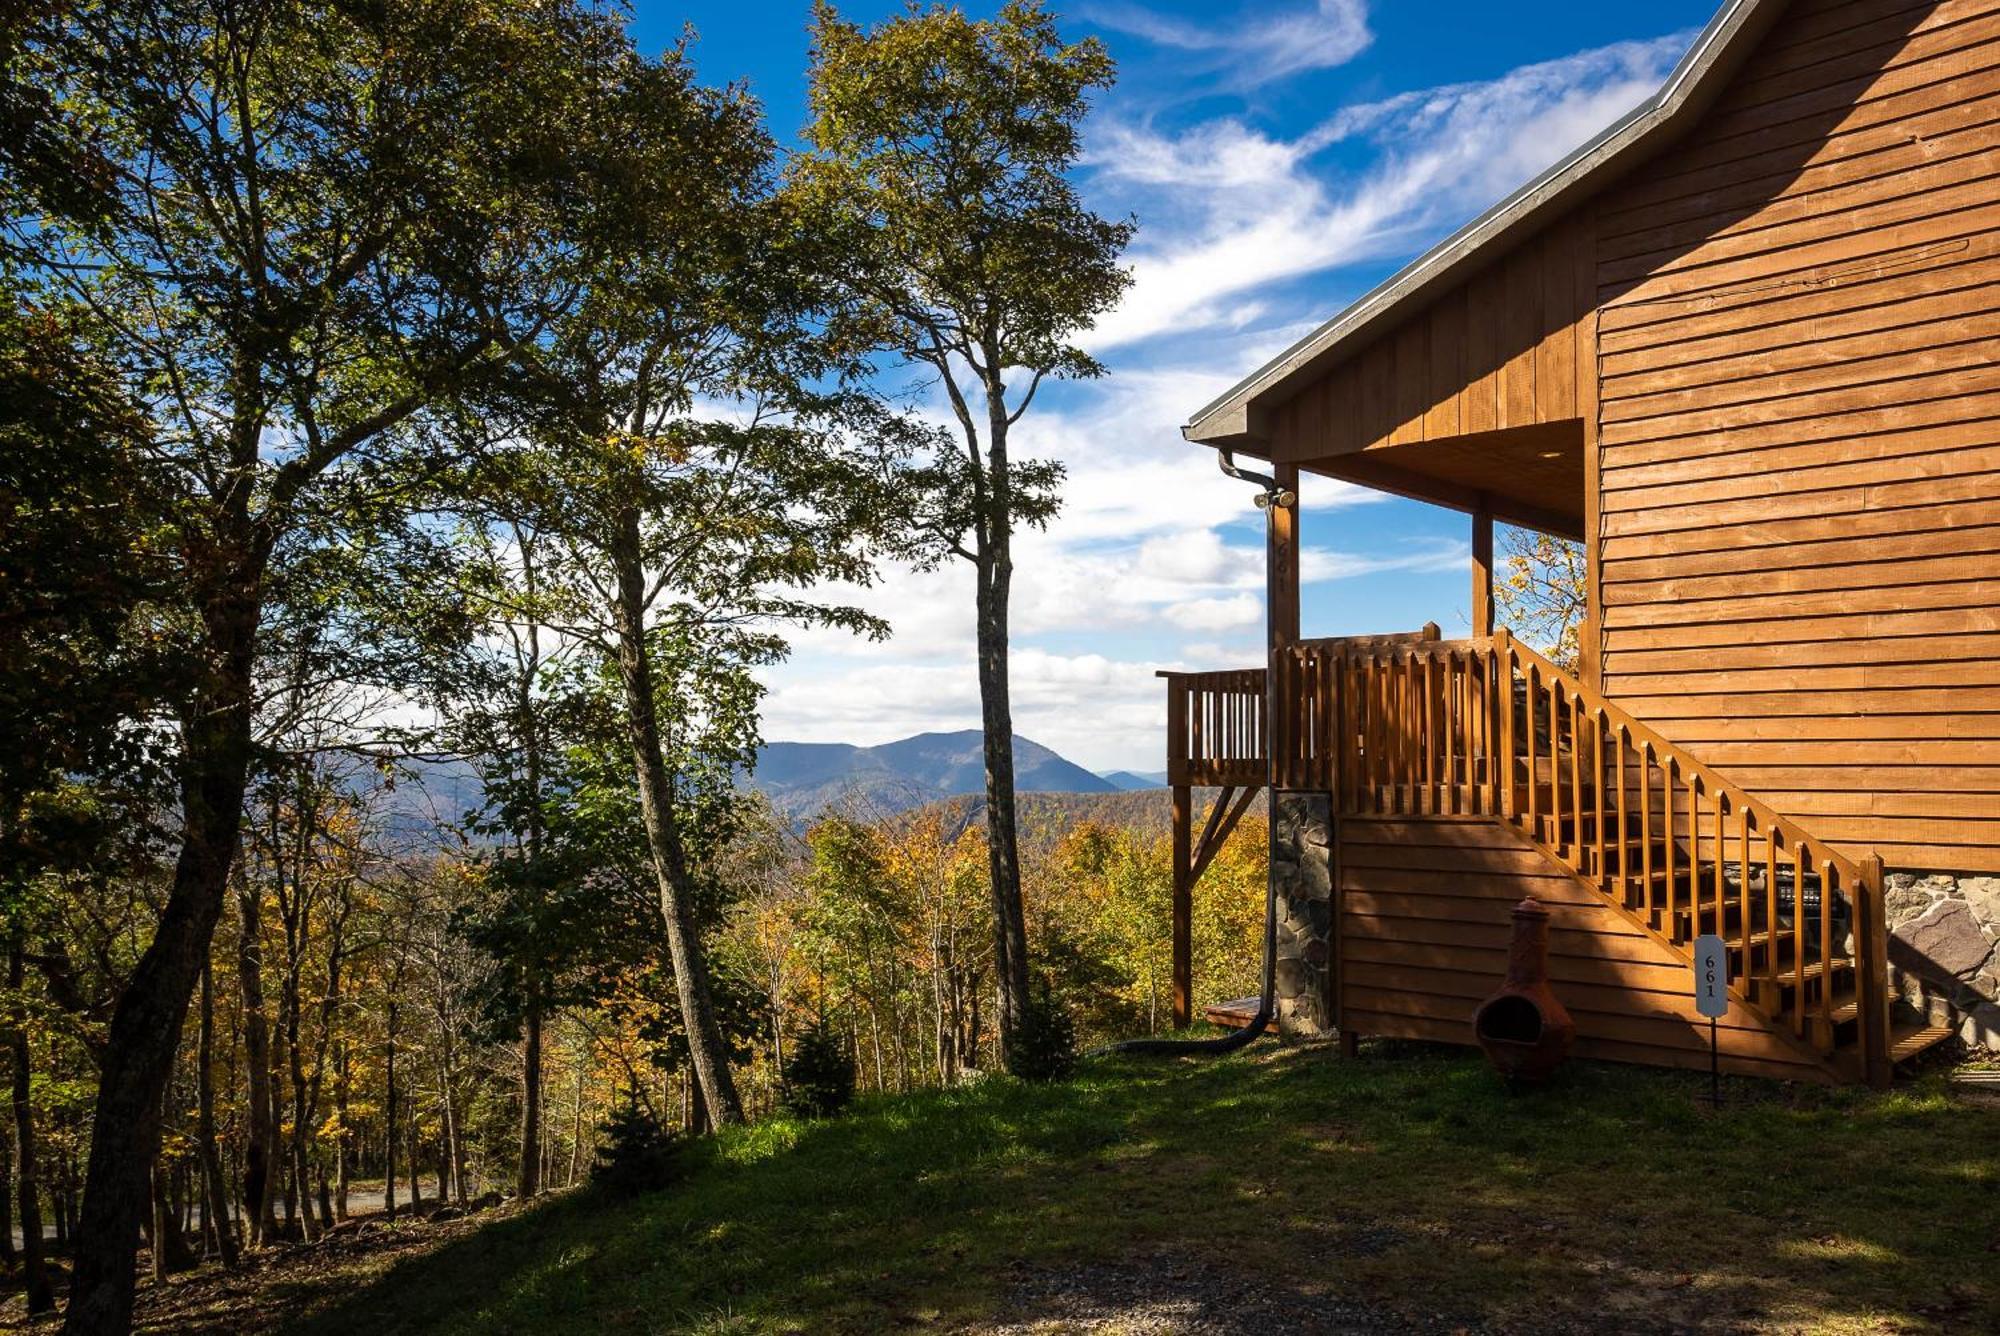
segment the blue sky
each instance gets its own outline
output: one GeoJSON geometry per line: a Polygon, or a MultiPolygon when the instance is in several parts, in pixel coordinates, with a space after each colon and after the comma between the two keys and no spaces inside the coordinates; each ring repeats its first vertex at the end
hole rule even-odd
{"type": "MultiPolygon", "coordinates": [[[[1194,410],[1653,91],[1712,11],[1710,0],[1634,0],[1618,5],[1530,0],[1256,0],[1242,4],[1058,3],[1066,32],[1101,36],[1119,62],[1120,82],[1096,107],[1079,182],[1096,210],[1138,218],[1131,293],[1083,342],[1110,368],[1105,380],[1043,392],[1020,430],[1021,449],[1064,459],[1071,475],[1064,514],[1050,530],[1020,542],[1015,583],[1013,682],[1017,731],[1093,768],[1159,769],[1165,708],[1155,669],[1251,666],[1261,660],[1262,524],[1245,487],[1218,475],[1211,451],[1182,443],[1177,429],[1194,410]]],[[[820,632],[801,636],[791,662],[768,673],[767,738],[873,744],[920,731],[977,727],[969,572],[891,571],[857,599],[890,617],[897,634],[883,645],[820,632]]],[[[1302,491],[1306,635],[1405,631],[1430,620],[1463,631],[1468,609],[1465,516],[1308,477],[1302,491]]],[[[637,3],[636,36],[656,48],[692,24],[697,64],[707,82],[747,79],[783,142],[803,124],[808,3],[637,3]]],[[[847,16],[872,22],[901,7],[875,0],[841,6],[847,16]]]]}

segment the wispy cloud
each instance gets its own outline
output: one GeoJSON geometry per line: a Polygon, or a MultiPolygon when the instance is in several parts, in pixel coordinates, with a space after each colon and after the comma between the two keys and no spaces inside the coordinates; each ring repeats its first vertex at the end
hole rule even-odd
{"type": "Polygon", "coordinates": [[[1365,0],[1318,0],[1312,7],[1252,5],[1216,23],[1200,24],[1166,16],[1135,4],[1115,3],[1087,6],[1083,14],[1097,25],[1182,53],[1184,61],[1221,74],[1230,86],[1245,88],[1274,82],[1302,72],[1345,64],[1366,49],[1372,40],[1365,0]]]}
{"type": "Polygon", "coordinates": [[[1170,332],[1239,328],[1268,309],[1258,292],[1282,281],[1407,252],[1500,198],[1656,89],[1688,41],[1685,33],[1650,41],[1621,43],[1514,70],[1492,81],[1444,86],[1347,108],[1293,138],[1277,137],[1235,118],[1164,132],[1143,121],[1100,127],[1091,158],[1095,191],[1137,210],[1144,225],[1132,258],[1135,281],[1124,302],[1095,327],[1092,344],[1103,351],[1170,332]],[[1364,165],[1344,171],[1321,160],[1336,145],[1348,145],[1364,165]]]}
{"type": "MultiPolygon", "coordinates": [[[[1065,507],[1048,531],[1020,534],[1015,547],[1013,694],[1017,730],[1091,766],[1155,767],[1165,718],[1157,667],[1214,668],[1260,659],[1264,557],[1250,489],[1218,477],[1211,453],[1186,446],[1176,430],[1192,410],[1329,314],[1344,294],[1341,269],[1405,256],[1496,200],[1651,92],[1687,43],[1685,35],[1611,46],[1516,69],[1489,81],[1431,88],[1348,107],[1279,133],[1239,115],[1174,125],[1116,94],[1092,128],[1087,187],[1099,209],[1141,217],[1133,290],[1090,340],[1113,367],[1105,382],[1057,387],[1023,420],[1014,440],[1019,452],[1066,462],[1065,507]],[[1161,336],[1196,332],[1185,345],[1161,336]]],[[[824,630],[799,635],[795,659],[768,671],[767,737],[873,743],[924,730],[975,727],[979,718],[969,569],[959,562],[937,571],[894,570],[853,599],[892,621],[894,638],[876,645],[824,630]]],[[[1470,554],[1457,529],[1367,490],[1311,478],[1301,575],[1327,608],[1363,608],[1368,621],[1323,630],[1403,630],[1428,616],[1447,623],[1470,554]]],[[[1198,26],[1135,8],[1093,11],[1095,19],[1164,48],[1177,73],[1192,68],[1212,89],[1240,83],[1254,66],[1273,77],[1350,58],[1368,42],[1365,7],[1358,1],[1247,10],[1235,28],[1198,26]]]]}

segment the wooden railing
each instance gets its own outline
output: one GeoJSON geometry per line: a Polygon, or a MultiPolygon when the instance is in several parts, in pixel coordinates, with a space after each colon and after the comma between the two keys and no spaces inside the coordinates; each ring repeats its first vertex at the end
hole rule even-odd
{"type": "MultiPolygon", "coordinates": [[[[1824,1054],[1853,1039],[1869,1082],[1886,1085],[1890,1070],[1885,922],[1880,858],[1852,859],[1727,780],[1509,635],[1443,642],[1428,628],[1415,636],[1302,642],[1277,655],[1276,783],[1331,791],[1336,812],[1350,815],[1488,815],[1511,823],[1648,931],[1689,958],[1696,938],[1712,932],[1727,944],[1737,999],[1824,1054]]],[[[1264,673],[1253,671],[1174,676],[1187,713],[1177,726],[1170,712],[1170,768],[1182,783],[1263,784],[1260,738],[1264,673]]]]}
{"type": "Polygon", "coordinates": [[[1168,773],[1170,785],[1221,786],[1263,786],[1267,778],[1265,741],[1266,673],[1262,668],[1194,673],[1159,673],[1168,683],[1168,773]]]}

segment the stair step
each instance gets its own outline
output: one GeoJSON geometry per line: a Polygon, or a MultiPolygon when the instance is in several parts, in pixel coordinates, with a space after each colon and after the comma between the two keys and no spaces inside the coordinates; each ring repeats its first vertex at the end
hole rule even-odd
{"type": "Polygon", "coordinates": [[[1900,1063],[1913,1058],[1937,1044],[1953,1036],[1956,1032],[1951,1026],[1910,1025],[1896,1027],[1892,1032],[1890,1050],[1891,1063],[1900,1063]]]}

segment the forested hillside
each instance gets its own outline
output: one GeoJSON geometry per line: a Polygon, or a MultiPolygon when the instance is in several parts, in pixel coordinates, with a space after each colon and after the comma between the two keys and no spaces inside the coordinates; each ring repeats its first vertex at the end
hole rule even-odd
{"type": "MultiPolygon", "coordinates": [[[[392,1220],[606,1180],[640,1185],[677,1139],[795,1108],[831,1111],[850,1088],[907,1090],[1001,1068],[1050,1076],[1082,1036],[1158,1028],[1165,1011],[1167,857],[1148,794],[1121,808],[1111,785],[1012,733],[1008,703],[1010,543],[1061,507],[1061,463],[1009,455],[1008,434],[1044,382],[1102,374],[1075,340],[1118,301],[1132,221],[1091,214],[1070,183],[1090,102],[1114,77],[1101,42],[1067,40],[1040,6],[913,9],[871,29],[813,9],[808,130],[783,147],[736,71],[696,69],[692,38],[642,48],[622,7],[536,0],[114,0],[12,7],[0,29],[0,837],[0,1051],[13,1097],[0,1152],[0,1257],[24,1311],[86,1336],[129,1330],[138,1284],[345,1239],[362,1212],[392,1220]],[[891,624],[848,598],[888,569],[965,560],[974,573],[979,728],[871,750],[765,747],[763,675],[803,632],[880,639],[891,624]],[[1013,797],[1017,787],[1104,793],[1104,819],[1013,797]],[[777,809],[740,782],[761,752],[777,809]]],[[[1241,988],[1261,884],[1261,845],[1251,832],[1205,879],[1201,968],[1214,988],[1241,988]]]]}

